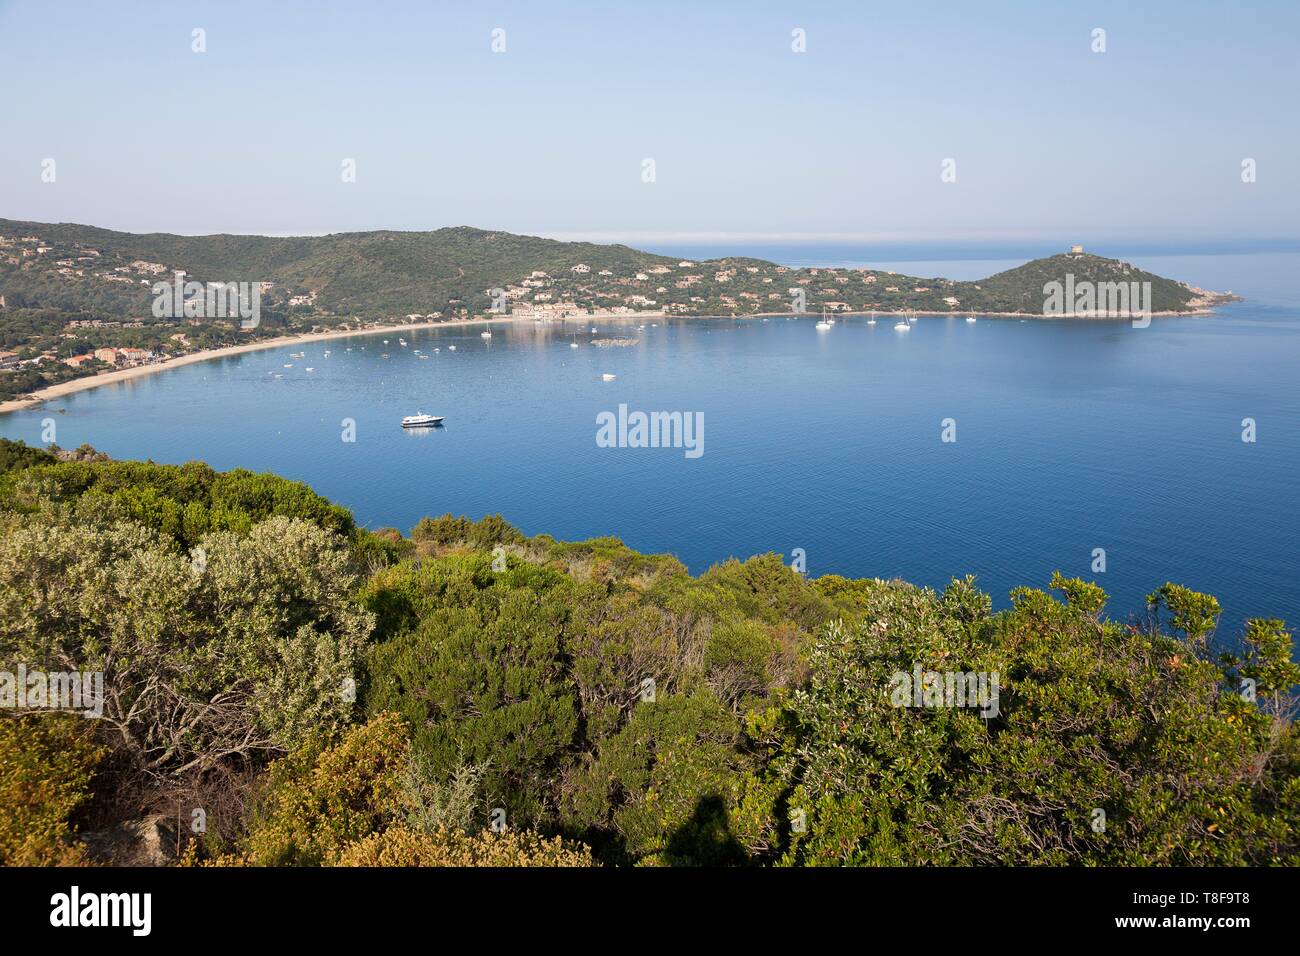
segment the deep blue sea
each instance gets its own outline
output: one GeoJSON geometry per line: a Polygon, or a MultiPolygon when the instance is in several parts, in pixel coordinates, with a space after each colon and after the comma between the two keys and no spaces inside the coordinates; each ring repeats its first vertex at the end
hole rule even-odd
{"type": "MultiPolygon", "coordinates": [[[[673,552],[696,573],[728,557],[805,549],[809,573],[893,577],[940,587],[952,576],[975,574],[1000,606],[1017,584],[1045,585],[1053,570],[1094,578],[1110,592],[1113,617],[1141,613],[1145,594],[1168,579],[1214,594],[1224,603],[1223,637],[1252,615],[1300,620],[1300,287],[1300,252],[1167,256],[1100,249],[1158,273],[1247,297],[1212,317],[1157,319],[1145,330],[1120,322],[922,317],[910,333],[895,332],[893,319],[841,318],[830,332],[815,332],[813,318],[675,320],[596,324],[601,336],[639,336],[632,348],[592,348],[590,323],[496,326],[489,342],[479,326],[407,333],[408,347],[369,336],[266,350],[78,393],[36,409],[0,417],[0,435],[39,443],[42,419],[54,418],[60,446],[90,443],[116,457],[268,470],[304,481],[354,512],[364,525],[409,528],[426,513],[502,514],[525,532],[571,540],[612,533],[643,552],[673,552]],[[595,417],[624,403],[632,410],[700,412],[704,418],[704,455],[690,460],[680,448],[598,448],[595,417]],[[399,419],[418,410],[446,416],[446,426],[423,434],[402,430],[399,419]],[[941,421],[955,419],[957,441],[941,442],[941,421]],[[1106,551],[1106,573],[1090,573],[1095,548],[1106,551]],[[1256,420],[1257,442],[1242,442],[1244,418],[1256,420]],[[356,442],[342,441],[344,418],[356,421],[356,442]]],[[[871,264],[917,275],[975,279],[1023,261],[963,251],[959,259],[885,260],[851,248],[750,248],[733,251],[794,263],[871,264]]],[[[678,255],[705,255],[706,249],[677,247],[678,255]]]]}

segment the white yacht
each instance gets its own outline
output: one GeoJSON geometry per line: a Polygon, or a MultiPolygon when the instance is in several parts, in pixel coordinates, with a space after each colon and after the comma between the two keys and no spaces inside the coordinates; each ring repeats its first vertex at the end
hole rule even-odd
{"type": "Polygon", "coordinates": [[[973,324],[977,322],[976,317],[972,316],[967,316],[965,320],[967,324],[973,324]]]}
{"type": "Polygon", "coordinates": [[[486,339],[491,339],[492,335],[491,331],[486,331],[486,330],[480,333],[481,338],[486,339]]]}
{"type": "Polygon", "coordinates": [[[875,315],[873,310],[867,322],[868,326],[873,326],[876,324],[876,320],[875,315]]]}
{"type": "Polygon", "coordinates": [[[610,382],[615,380],[617,376],[612,373],[602,373],[602,380],[606,382],[610,382]]]}
{"type": "Polygon", "coordinates": [[[825,310],[823,308],[823,315],[820,321],[816,323],[815,327],[817,331],[828,331],[830,328],[832,323],[827,321],[825,310]]]}
{"type": "Polygon", "coordinates": [[[904,319],[895,324],[894,329],[897,331],[909,331],[911,327],[910,323],[904,319]]]}
{"type": "Polygon", "coordinates": [[[401,424],[403,428],[420,427],[428,427],[440,424],[443,420],[443,416],[436,416],[418,412],[417,414],[403,417],[401,424]]]}

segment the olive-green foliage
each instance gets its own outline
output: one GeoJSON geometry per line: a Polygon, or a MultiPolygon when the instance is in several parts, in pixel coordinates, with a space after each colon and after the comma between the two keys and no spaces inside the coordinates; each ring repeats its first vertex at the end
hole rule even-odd
{"type": "MultiPolygon", "coordinates": [[[[1041,590],[1017,589],[1009,612],[971,614],[969,582],[956,582],[943,595],[901,584],[876,591],[858,626],[829,628],[813,651],[809,683],[792,696],[783,736],[773,749],[768,771],[787,788],[773,804],[775,814],[802,821],[798,828],[785,823],[784,862],[800,864],[1240,864],[1296,861],[1295,730],[1241,696],[1225,671],[1197,654],[1216,604],[1185,589],[1162,589],[1183,635],[1177,639],[1099,619],[1104,594],[1092,584],[1054,578],[1071,603],[1060,603],[1041,590]],[[931,671],[998,672],[1000,683],[998,714],[988,719],[972,708],[899,706],[890,696],[891,676],[918,667],[931,671]]],[[[1291,641],[1277,622],[1253,622],[1247,633],[1249,653],[1239,670],[1260,676],[1261,693],[1296,684],[1300,672],[1290,661],[1291,641]]]]}
{"type": "Polygon", "coordinates": [[[369,713],[393,709],[412,724],[414,749],[435,774],[449,774],[464,762],[488,764],[483,787],[492,806],[505,808],[511,818],[542,819],[548,814],[547,787],[559,769],[561,757],[575,742],[578,729],[577,699],[571,682],[566,680],[562,636],[571,616],[575,585],[558,571],[517,564],[503,572],[492,572],[490,554],[478,553],[427,562],[418,569],[408,564],[379,572],[362,591],[361,600],[387,620],[397,617],[409,625],[370,652],[371,684],[367,699],[369,713]]]}
{"type": "Polygon", "coordinates": [[[275,515],[309,521],[333,533],[349,536],[355,527],[350,513],[314,493],[308,486],[272,475],[239,470],[220,473],[197,461],[178,466],[129,461],[97,462],[72,461],[38,465],[0,475],[0,510],[31,511],[48,502],[66,506],[78,520],[101,523],[126,519],[163,533],[185,549],[195,546],[204,535],[216,531],[247,532],[253,525],[275,515]]]}
{"type": "Polygon", "coordinates": [[[732,831],[729,813],[739,802],[748,762],[741,750],[741,722],[707,688],[690,694],[667,695],[639,703],[622,729],[602,744],[595,759],[575,774],[567,798],[567,822],[586,832],[615,832],[625,858],[645,865],[722,865],[744,863],[748,857],[747,849],[732,831]]]}
{"type": "Polygon", "coordinates": [[[31,862],[75,861],[75,809],[89,795],[101,743],[116,750],[115,770],[166,782],[220,764],[254,769],[287,752],[263,780],[241,852],[217,862],[451,865],[588,863],[586,848],[546,838],[580,839],[604,863],[651,865],[794,864],[1300,864],[1300,737],[1292,722],[1300,674],[1284,622],[1253,619],[1216,660],[1209,654],[1220,609],[1213,598],[1170,583],[1153,592],[1144,628],[1107,621],[1101,587],[1054,574],[1050,593],[1022,587],[1000,613],[968,577],[937,593],[892,580],[801,577],[773,554],[722,563],[696,578],[669,555],[639,555],[612,537],[572,543],[524,536],[501,519],[425,518],[407,539],[388,528],[370,532],[306,487],[271,476],[137,463],[54,462],[43,452],[0,444],[0,668],[105,669],[106,719],[75,726],[50,717],[0,723],[0,857],[31,862]],[[997,712],[913,704],[896,683],[914,670],[998,674],[997,712]],[[496,807],[506,810],[507,835],[483,833],[496,807]]]}
{"type": "Polygon", "coordinates": [[[10,472],[40,464],[54,464],[57,460],[54,455],[42,449],[29,446],[22,442],[16,442],[8,439],[0,438],[0,475],[10,472]]]}
{"type": "Polygon", "coordinates": [[[435,777],[445,779],[466,763],[482,765],[485,807],[501,806],[518,824],[560,827],[599,844],[606,858],[667,862],[738,860],[746,855],[726,834],[726,814],[742,794],[741,714],[791,680],[803,628],[780,615],[788,608],[801,620],[823,620],[831,605],[773,556],[728,564],[702,579],[692,579],[674,559],[636,555],[615,539],[561,544],[544,537],[526,541],[494,518],[480,524],[446,517],[424,521],[413,534],[425,557],[380,570],[363,586],[358,599],[377,616],[376,643],[369,655],[368,712],[397,711],[412,724],[415,749],[435,777]],[[624,752],[646,730],[664,746],[641,749],[631,763],[624,752]],[[717,845],[692,851],[685,833],[716,831],[717,845]],[[646,800],[651,781],[659,792],[646,800]]]}
{"type": "Polygon", "coordinates": [[[106,694],[101,734],[145,773],[162,774],[204,767],[226,757],[272,753],[289,748],[316,730],[341,725],[352,710],[346,683],[354,677],[356,657],[371,628],[371,616],[348,598],[354,582],[343,540],[313,524],[280,516],[252,525],[245,535],[214,531],[201,537],[190,555],[154,530],[132,522],[89,524],[70,520],[66,514],[44,511],[32,514],[0,514],[0,668],[16,670],[18,664],[50,670],[103,671],[106,694]]]}
{"type": "Polygon", "coordinates": [[[446,514],[437,518],[425,517],[412,529],[411,537],[417,546],[428,545],[444,547],[461,544],[476,548],[491,548],[496,545],[515,544],[523,541],[523,536],[499,515],[488,516],[476,523],[464,516],[458,517],[446,514]]]}

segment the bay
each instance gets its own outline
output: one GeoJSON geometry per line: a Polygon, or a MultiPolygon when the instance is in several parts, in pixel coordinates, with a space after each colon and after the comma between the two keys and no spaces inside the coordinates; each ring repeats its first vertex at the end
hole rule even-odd
{"type": "MultiPolygon", "coordinates": [[[[1300,521],[1296,505],[1300,460],[1300,291],[1300,253],[1267,251],[1241,254],[1137,255],[1141,268],[1247,297],[1211,316],[1156,319],[1144,330],[1123,322],[922,317],[910,332],[895,332],[893,318],[841,317],[829,332],[814,331],[815,318],[598,320],[592,323],[496,325],[489,341],[473,326],[408,332],[407,347],[369,335],[247,353],[74,394],[0,419],[0,435],[39,444],[43,419],[54,418],[63,448],[87,442],[115,457],[267,470],[307,482],[371,527],[411,528],[424,514],[500,514],[523,531],[570,539],[614,534],[639,551],[675,553],[695,573],[729,557],[804,549],[810,574],[895,577],[940,588],[950,577],[973,574],[1001,607],[1015,585],[1045,586],[1053,570],[1094,579],[1111,594],[1110,614],[1122,618],[1143,613],[1143,596],[1168,579],[1214,594],[1225,606],[1221,632],[1235,633],[1248,615],[1300,620],[1300,521]],[[630,409],[703,414],[704,455],[689,459],[681,448],[601,448],[595,442],[598,414],[630,409]],[[418,410],[447,417],[445,427],[421,433],[401,429],[399,419],[418,410]],[[593,348],[597,338],[638,338],[632,347],[593,348]],[[1245,418],[1256,420],[1257,442],[1241,441],[1245,418]],[[957,441],[941,441],[943,419],[955,420],[957,441]],[[1097,548],[1106,550],[1106,572],[1091,572],[1097,548]],[[355,421],[356,442],[344,442],[345,420],[355,421]]],[[[914,274],[974,278],[1023,261],[985,256],[891,262],[847,249],[816,251],[823,264],[869,264],[914,274]]],[[[798,249],[731,250],[796,263],[798,249]]]]}

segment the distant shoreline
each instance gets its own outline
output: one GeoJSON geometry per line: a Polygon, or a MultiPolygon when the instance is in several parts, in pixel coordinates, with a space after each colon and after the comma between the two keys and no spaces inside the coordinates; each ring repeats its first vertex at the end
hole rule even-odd
{"type": "Polygon", "coordinates": [[[461,319],[439,322],[424,322],[346,330],[335,330],[260,340],[240,345],[198,351],[153,364],[113,370],[45,387],[23,397],[0,402],[0,414],[27,409],[59,397],[115,383],[132,380],[160,372],[215,359],[273,348],[349,337],[401,332],[419,329],[453,327],[520,321],[522,317],[511,316],[498,319],[461,319]]]}
{"type": "MultiPolygon", "coordinates": [[[[220,358],[273,348],[344,338],[425,329],[462,327],[483,324],[521,323],[529,320],[526,315],[499,318],[458,319],[449,321],[408,323],[349,330],[335,330],[269,339],[186,354],[159,363],[109,371],[45,387],[23,397],[0,402],[0,414],[28,409],[54,399],[78,392],[140,378],[159,372],[220,358]]],[[[1088,316],[1072,315],[1048,316],[1032,313],[980,312],[940,312],[917,310],[877,311],[871,312],[836,312],[827,314],[836,317],[877,315],[881,316],[900,315],[959,317],[969,314],[1002,318],[1041,319],[1080,319],[1102,321],[1129,321],[1130,317],[1088,316]]],[[[747,319],[781,317],[815,317],[817,313],[776,312],[726,316],[668,315],[662,311],[646,313],[597,313],[572,317],[572,321],[623,320],[677,318],[687,319],[718,318],[747,319]]],[[[1213,315],[1212,307],[1186,311],[1153,312],[1151,317],[1213,315]]]]}

